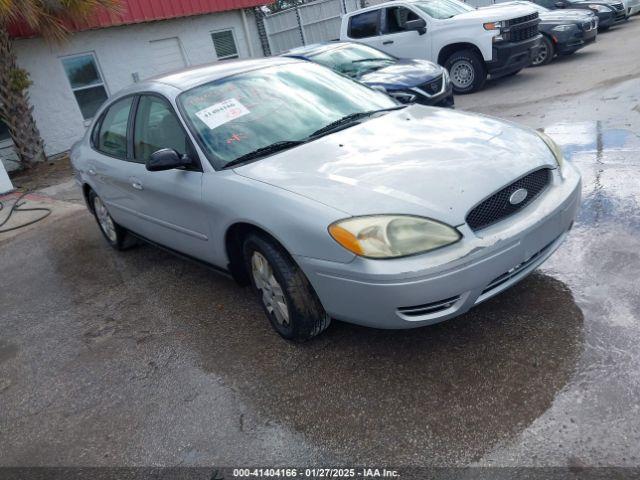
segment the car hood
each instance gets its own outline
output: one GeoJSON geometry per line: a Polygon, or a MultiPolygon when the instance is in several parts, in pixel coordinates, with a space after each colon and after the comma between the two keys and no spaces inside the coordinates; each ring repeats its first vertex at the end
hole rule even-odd
{"type": "Polygon", "coordinates": [[[396,89],[416,87],[432,80],[443,74],[443,68],[437,64],[424,60],[408,60],[400,60],[396,63],[372,72],[367,73],[361,76],[358,80],[369,85],[373,85],[382,86],[388,89],[396,89]]]}
{"type": "Polygon", "coordinates": [[[574,9],[572,10],[554,10],[547,12],[543,12],[539,14],[540,20],[545,23],[547,22],[551,23],[562,22],[577,22],[590,20],[595,15],[589,10],[584,10],[574,9]]]}
{"type": "Polygon", "coordinates": [[[536,10],[525,5],[507,5],[495,4],[489,6],[483,7],[476,10],[463,13],[455,16],[455,20],[466,19],[472,19],[479,20],[483,22],[490,22],[511,19],[529,15],[536,12],[536,10]]]}
{"type": "Polygon", "coordinates": [[[491,194],[523,175],[543,165],[554,167],[556,162],[546,144],[531,130],[484,116],[415,105],[376,118],[289,150],[234,169],[237,174],[299,194],[345,212],[345,216],[392,213],[418,215],[433,218],[455,226],[463,223],[470,208],[491,194]]]}

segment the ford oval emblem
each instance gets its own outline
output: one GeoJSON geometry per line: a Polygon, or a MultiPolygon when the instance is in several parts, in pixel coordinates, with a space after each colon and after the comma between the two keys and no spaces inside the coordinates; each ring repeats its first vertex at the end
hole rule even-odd
{"type": "Polygon", "coordinates": [[[523,188],[521,188],[516,190],[511,194],[509,198],[509,202],[513,205],[517,205],[521,203],[526,199],[528,195],[528,191],[523,188]]]}

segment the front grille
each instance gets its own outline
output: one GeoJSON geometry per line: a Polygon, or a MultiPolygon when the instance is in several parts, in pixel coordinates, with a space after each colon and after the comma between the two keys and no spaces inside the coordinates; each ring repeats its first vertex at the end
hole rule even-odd
{"type": "Polygon", "coordinates": [[[533,201],[548,185],[551,179],[551,172],[547,167],[533,172],[523,177],[504,188],[483,201],[471,210],[467,216],[466,221],[470,228],[475,231],[489,226],[517,212],[533,201]],[[527,195],[525,199],[516,205],[512,204],[509,199],[512,193],[520,189],[527,189],[527,195]]]}
{"type": "Polygon", "coordinates": [[[419,86],[419,88],[425,92],[430,95],[434,95],[439,94],[442,89],[443,79],[442,75],[436,79],[426,83],[419,86]]]}
{"type": "Polygon", "coordinates": [[[534,13],[529,15],[508,20],[504,21],[504,25],[507,29],[508,28],[512,26],[528,22],[538,19],[538,15],[539,16],[537,12],[534,13]]]}
{"type": "Polygon", "coordinates": [[[437,313],[452,307],[458,300],[460,296],[456,296],[426,304],[408,307],[402,307],[398,308],[398,311],[405,316],[414,317],[437,313]]]}
{"type": "Polygon", "coordinates": [[[624,11],[624,7],[622,3],[618,3],[620,4],[611,4],[612,7],[616,10],[620,11],[624,11]]]}
{"type": "Polygon", "coordinates": [[[504,31],[503,36],[506,41],[517,42],[523,41],[536,36],[539,32],[538,26],[539,22],[538,13],[536,12],[532,14],[504,21],[504,31]]]}
{"type": "Polygon", "coordinates": [[[551,242],[523,262],[517,265],[501,275],[492,280],[487,287],[483,290],[482,295],[500,286],[519,274],[547,252],[550,247],[554,244],[557,238],[551,242]]]}

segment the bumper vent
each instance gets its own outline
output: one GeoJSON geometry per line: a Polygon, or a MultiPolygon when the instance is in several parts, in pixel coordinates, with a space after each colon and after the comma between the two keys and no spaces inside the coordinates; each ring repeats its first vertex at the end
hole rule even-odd
{"type": "Polygon", "coordinates": [[[466,221],[470,228],[475,231],[489,226],[519,211],[530,203],[541,194],[544,189],[549,185],[551,178],[551,172],[547,167],[533,172],[523,177],[489,197],[471,210],[467,216],[466,221]],[[516,191],[522,189],[526,190],[526,197],[518,203],[515,204],[511,202],[510,198],[516,191]]]}
{"type": "Polygon", "coordinates": [[[438,313],[452,307],[458,300],[460,296],[455,296],[439,301],[426,304],[408,307],[402,307],[398,308],[398,312],[406,316],[415,317],[438,313]]]}
{"type": "Polygon", "coordinates": [[[481,295],[482,295],[500,286],[519,274],[547,252],[552,245],[556,242],[557,238],[523,262],[517,265],[508,271],[494,279],[483,291],[481,295]]]}

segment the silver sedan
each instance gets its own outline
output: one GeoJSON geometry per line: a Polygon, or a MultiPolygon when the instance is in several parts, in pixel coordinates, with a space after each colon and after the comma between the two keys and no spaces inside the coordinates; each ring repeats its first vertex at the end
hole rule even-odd
{"type": "Polygon", "coordinates": [[[331,318],[379,328],[409,328],[431,324],[456,316],[516,283],[545,261],[563,242],[574,221],[580,202],[581,177],[550,138],[537,132],[488,117],[423,106],[405,106],[376,91],[315,64],[282,58],[216,64],[166,75],[136,85],[116,95],[100,110],[84,138],[72,148],[71,159],[88,205],[109,245],[122,250],[140,238],[212,266],[255,288],[273,328],[286,339],[308,340],[328,327],[331,318]]]}

